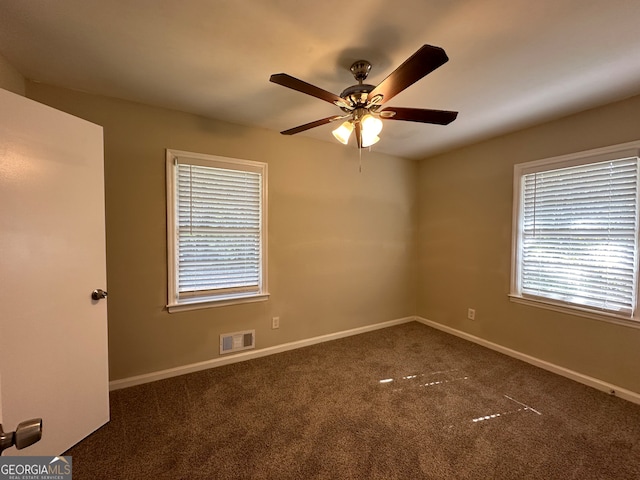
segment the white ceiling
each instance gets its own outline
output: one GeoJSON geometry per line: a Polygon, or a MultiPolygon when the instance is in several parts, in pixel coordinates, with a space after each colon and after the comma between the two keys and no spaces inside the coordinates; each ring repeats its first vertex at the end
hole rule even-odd
{"type": "MultiPolygon", "coordinates": [[[[27,78],[49,84],[191,112],[213,118],[280,131],[341,112],[330,104],[269,82],[270,74],[284,72],[337,94],[355,82],[348,69],[353,61],[363,58],[374,64],[367,83],[377,84],[425,43],[443,47],[451,60],[391,100],[387,105],[460,111],[459,118],[447,127],[398,121],[387,121],[375,150],[409,158],[418,158],[640,93],[640,0],[326,0],[313,2],[297,0],[0,0],[0,53],[27,78]]],[[[300,134],[334,142],[329,124],[300,134]]]]}

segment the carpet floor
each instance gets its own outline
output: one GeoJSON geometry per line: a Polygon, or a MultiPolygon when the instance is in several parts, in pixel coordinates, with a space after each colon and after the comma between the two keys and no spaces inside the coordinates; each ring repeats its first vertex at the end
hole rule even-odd
{"type": "Polygon", "coordinates": [[[640,405],[636,405],[418,323],[413,322],[262,358],[111,392],[111,421],[65,454],[73,456],[73,480],[158,479],[532,479],[640,479],[640,405]]]}

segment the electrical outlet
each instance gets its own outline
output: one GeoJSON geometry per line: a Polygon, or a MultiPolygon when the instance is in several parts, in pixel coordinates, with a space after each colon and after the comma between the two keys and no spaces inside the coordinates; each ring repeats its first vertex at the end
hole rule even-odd
{"type": "Polygon", "coordinates": [[[272,329],[278,329],[279,327],[280,322],[280,318],[278,317],[272,317],[272,329]]]}
{"type": "Polygon", "coordinates": [[[475,316],[476,312],[475,309],[469,308],[468,309],[468,314],[467,316],[469,320],[475,320],[475,316]]]}

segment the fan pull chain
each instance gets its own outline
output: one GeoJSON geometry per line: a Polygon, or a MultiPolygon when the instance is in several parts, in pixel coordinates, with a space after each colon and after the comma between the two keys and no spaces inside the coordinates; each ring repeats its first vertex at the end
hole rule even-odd
{"type": "Polygon", "coordinates": [[[359,155],[359,173],[362,173],[362,149],[360,148],[358,149],[359,155]]]}

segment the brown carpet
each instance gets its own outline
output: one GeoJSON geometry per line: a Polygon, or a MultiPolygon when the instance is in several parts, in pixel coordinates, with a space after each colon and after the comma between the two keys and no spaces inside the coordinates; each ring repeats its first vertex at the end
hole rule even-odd
{"type": "Polygon", "coordinates": [[[73,456],[74,479],[543,479],[640,479],[640,405],[635,405],[415,322],[390,328],[111,393],[111,422],[66,453],[73,456]]]}

